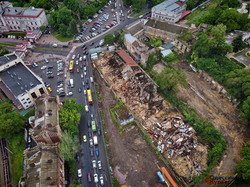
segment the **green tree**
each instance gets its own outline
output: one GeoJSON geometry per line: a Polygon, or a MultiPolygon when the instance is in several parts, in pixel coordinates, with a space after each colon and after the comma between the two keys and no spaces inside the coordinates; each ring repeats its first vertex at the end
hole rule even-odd
{"type": "Polygon", "coordinates": [[[42,25],[44,26],[42,26],[39,28],[42,32],[46,30],[46,26],[42,25]]]}
{"type": "Polygon", "coordinates": [[[156,82],[160,87],[160,89],[166,93],[169,92],[177,92],[178,90],[178,85],[182,85],[183,86],[187,85],[186,78],[185,74],[182,72],[174,68],[166,68],[161,72],[162,73],[156,74],[156,79],[155,77],[156,82]]]}
{"type": "Polygon", "coordinates": [[[7,48],[0,46],[0,56],[4,56],[4,55],[9,53],[9,50],[8,52],[7,48]]]}
{"type": "Polygon", "coordinates": [[[0,115],[0,119],[1,123],[0,124],[0,137],[5,137],[5,138],[13,136],[16,133],[20,132],[21,130],[24,126],[25,121],[23,117],[18,113],[12,112],[8,112],[10,113],[3,113],[0,115]]]}
{"type": "Polygon", "coordinates": [[[237,36],[235,39],[234,39],[232,43],[234,53],[235,52],[237,52],[247,47],[248,45],[243,42],[242,39],[242,35],[237,36]]]}
{"type": "Polygon", "coordinates": [[[60,109],[59,114],[60,123],[62,127],[63,130],[67,130],[71,132],[71,133],[75,135],[78,134],[78,128],[77,124],[79,124],[80,120],[80,112],[83,112],[84,110],[83,105],[81,104],[77,104],[76,99],[66,99],[62,109],[60,109]]]}
{"type": "Polygon", "coordinates": [[[69,186],[70,187],[82,187],[82,185],[76,180],[75,180],[71,182],[69,186]]]}
{"type": "Polygon", "coordinates": [[[248,141],[242,151],[243,160],[242,160],[237,164],[236,169],[237,174],[238,172],[238,177],[240,177],[244,180],[249,180],[250,178],[250,141],[248,141]]]}
{"type": "MultiPolygon", "coordinates": [[[[241,116],[244,120],[249,121],[250,119],[250,93],[249,95],[243,103],[241,109],[241,116]]],[[[248,86],[250,90],[250,82],[248,85],[248,86]]]]}
{"type": "Polygon", "coordinates": [[[109,45],[113,45],[115,41],[115,38],[113,34],[108,34],[104,36],[104,43],[109,45]]]}
{"type": "Polygon", "coordinates": [[[124,37],[124,33],[121,31],[116,31],[114,34],[114,41],[121,46],[123,46],[124,37]]]}
{"type": "Polygon", "coordinates": [[[79,149],[79,141],[77,136],[72,134],[70,131],[65,130],[65,131],[61,133],[61,140],[59,146],[60,153],[59,151],[59,153],[62,158],[66,161],[71,161],[75,159],[75,156],[77,152],[79,149]]]}
{"type": "Polygon", "coordinates": [[[193,34],[192,31],[187,31],[185,32],[181,34],[180,35],[179,37],[181,37],[179,38],[187,42],[191,42],[193,38],[193,34]]]}
{"type": "Polygon", "coordinates": [[[226,5],[230,8],[234,8],[239,7],[241,6],[241,2],[240,4],[239,0],[222,0],[222,2],[220,4],[221,6],[226,5]]]}
{"type": "Polygon", "coordinates": [[[155,47],[158,47],[162,45],[162,41],[161,38],[157,38],[151,37],[150,40],[151,45],[155,47]]]}

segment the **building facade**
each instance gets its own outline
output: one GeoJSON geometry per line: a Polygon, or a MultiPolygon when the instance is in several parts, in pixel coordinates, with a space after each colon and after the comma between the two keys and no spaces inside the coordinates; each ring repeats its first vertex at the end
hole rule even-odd
{"type": "Polygon", "coordinates": [[[13,103],[18,109],[27,109],[33,106],[36,99],[41,96],[48,93],[46,88],[41,78],[40,78],[33,73],[15,53],[13,53],[0,57],[0,89],[13,103]]]}
{"type": "Polygon", "coordinates": [[[47,26],[48,24],[47,17],[46,17],[44,9],[40,8],[28,7],[13,7],[11,3],[4,1],[5,2],[0,2],[0,33],[13,31],[24,32],[38,30],[42,25],[47,26]]]}
{"type": "Polygon", "coordinates": [[[181,17],[183,12],[186,10],[186,5],[185,0],[165,0],[165,1],[155,6],[151,9],[151,18],[155,20],[166,22],[171,22],[175,23],[180,20],[181,17]]]}

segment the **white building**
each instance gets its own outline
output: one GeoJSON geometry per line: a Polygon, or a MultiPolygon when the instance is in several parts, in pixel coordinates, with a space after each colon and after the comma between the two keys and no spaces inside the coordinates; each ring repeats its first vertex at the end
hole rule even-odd
{"type": "Polygon", "coordinates": [[[20,109],[22,108],[26,109],[34,105],[34,103],[35,99],[44,94],[48,94],[47,89],[46,89],[42,80],[33,73],[16,54],[13,53],[0,57],[0,89],[13,103],[16,107],[20,109]]]}
{"type": "Polygon", "coordinates": [[[28,7],[13,7],[12,4],[6,1],[2,1],[4,2],[0,2],[0,33],[12,31],[23,31],[21,32],[31,31],[39,29],[39,27],[44,25],[47,26],[48,24],[44,9],[40,8],[28,7]]]}
{"type": "Polygon", "coordinates": [[[185,1],[187,0],[165,0],[165,1],[153,7],[151,11],[151,18],[159,21],[168,22],[173,22],[173,23],[177,22],[181,18],[182,14],[186,9],[186,5],[185,1]]]}

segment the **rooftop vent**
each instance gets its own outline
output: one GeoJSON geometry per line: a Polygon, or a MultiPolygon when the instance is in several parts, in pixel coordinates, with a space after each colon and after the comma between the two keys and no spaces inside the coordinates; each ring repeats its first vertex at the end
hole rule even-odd
{"type": "Polygon", "coordinates": [[[13,75],[11,74],[10,75],[13,79],[13,75]]]}
{"type": "Polygon", "coordinates": [[[21,83],[17,82],[18,85],[21,85],[19,84],[21,83]]]}
{"type": "Polygon", "coordinates": [[[31,82],[30,81],[30,86],[33,87],[35,85],[31,82]]]}
{"type": "Polygon", "coordinates": [[[11,74],[9,73],[11,72],[7,71],[8,74],[11,74]]]}
{"type": "Polygon", "coordinates": [[[18,80],[21,80],[21,77],[18,77],[18,80]]]}

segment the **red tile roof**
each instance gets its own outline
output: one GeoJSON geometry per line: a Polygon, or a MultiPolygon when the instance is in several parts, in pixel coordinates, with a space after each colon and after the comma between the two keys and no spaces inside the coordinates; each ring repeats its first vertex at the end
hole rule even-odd
{"type": "Polygon", "coordinates": [[[128,53],[125,52],[127,51],[121,50],[116,50],[116,52],[123,60],[126,64],[132,67],[138,67],[138,64],[130,57],[128,53]]]}

